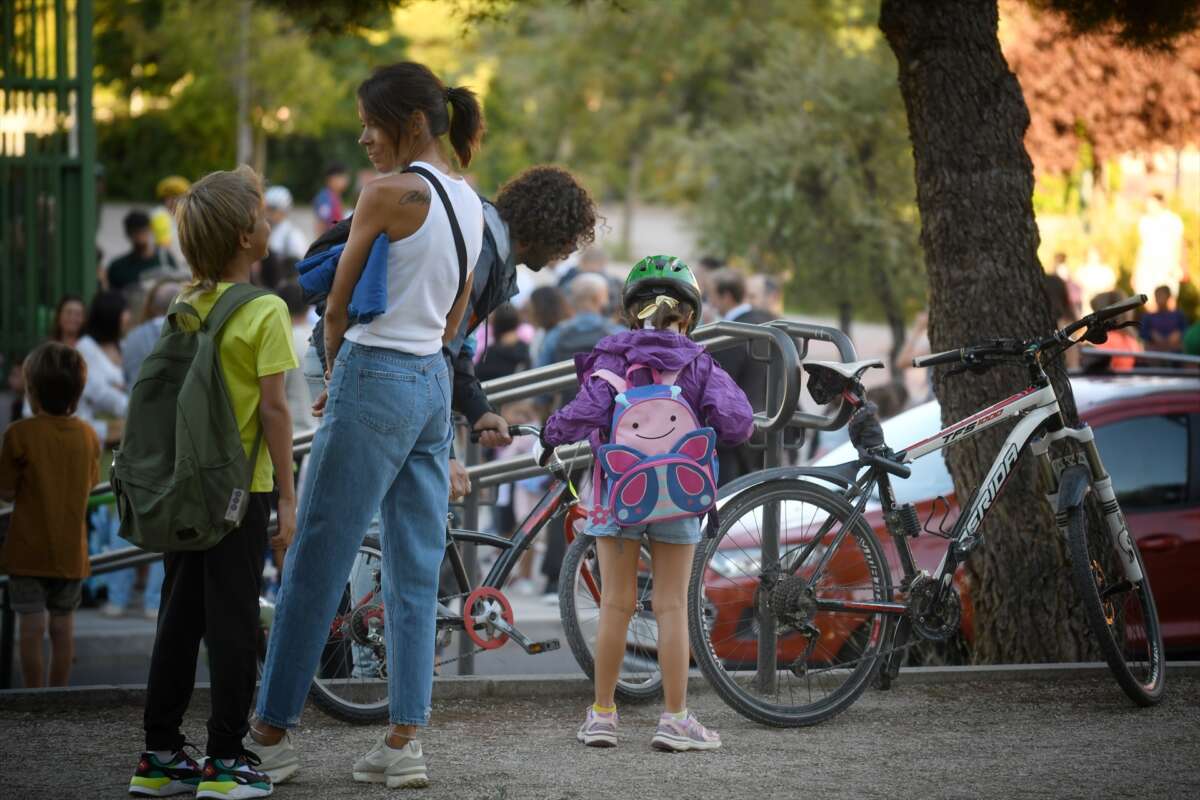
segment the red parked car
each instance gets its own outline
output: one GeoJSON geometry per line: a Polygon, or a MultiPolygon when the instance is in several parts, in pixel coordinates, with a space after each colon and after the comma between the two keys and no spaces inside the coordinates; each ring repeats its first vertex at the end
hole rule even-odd
{"type": "MultiPolygon", "coordinates": [[[[1158,377],[1140,376],[1074,377],[1072,386],[1081,418],[1093,427],[1105,465],[1112,476],[1119,500],[1148,570],[1168,653],[1176,656],[1200,651],[1200,489],[1200,376],[1158,377]]],[[[718,656],[731,662],[753,663],[756,650],[753,602],[758,583],[758,549],[732,532],[722,542],[705,578],[706,594],[716,612],[711,635],[718,656]]],[[[940,450],[913,463],[909,480],[892,480],[898,503],[913,502],[922,522],[932,517],[934,526],[944,517],[948,529],[959,513],[952,482],[940,450]]],[[[942,427],[939,404],[932,400],[882,423],[887,442],[896,450],[935,434],[942,427]]],[[[821,651],[834,656],[859,628],[852,615],[823,615],[821,651]]],[[[851,551],[844,559],[839,551],[828,568],[833,584],[849,587],[862,586],[865,566],[851,551]]],[[[924,533],[909,543],[918,567],[934,573],[946,549],[945,540],[924,533]]],[[[883,543],[895,583],[902,574],[877,502],[867,505],[866,518],[883,543]]],[[[795,634],[780,639],[780,658],[793,660],[801,655],[807,639],[795,634]]],[[[848,442],[819,459],[817,466],[829,466],[855,460],[856,452],[848,442]]],[[[963,599],[962,631],[968,640],[972,637],[970,591],[959,571],[958,587],[963,599]]],[[[803,540],[802,530],[781,530],[781,551],[803,540]]]]}

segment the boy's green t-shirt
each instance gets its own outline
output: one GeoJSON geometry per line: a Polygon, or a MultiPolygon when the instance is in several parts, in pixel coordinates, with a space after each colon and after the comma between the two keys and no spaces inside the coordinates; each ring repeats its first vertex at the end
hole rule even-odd
{"type": "MultiPolygon", "coordinates": [[[[245,452],[249,457],[259,430],[258,413],[261,396],[258,379],[299,367],[299,363],[293,349],[291,323],[286,304],[282,298],[272,294],[254,299],[237,310],[227,322],[221,335],[220,356],[222,371],[232,403],[245,452]]],[[[251,487],[251,492],[270,492],[273,487],[273,466],[265,439],[260,446],[251,487]]],[[[215,291],[185,294],[182,299],[194,307],[205,319],[222,293],[231,287],[232,283],[221,282],[215,291]]]]}

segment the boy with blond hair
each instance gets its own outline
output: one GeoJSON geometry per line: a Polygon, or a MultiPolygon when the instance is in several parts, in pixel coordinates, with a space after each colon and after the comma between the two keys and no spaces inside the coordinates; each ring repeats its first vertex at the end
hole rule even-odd
{"type": "Polygon", "coordinates": [[[66,686],[73,656],[73,613],[80,603],[82,579],[90,575],[85,520],[88,496],[98,479],[100,443],[91,427],[73,415],[86,383],[86,365],[77,350],[57,342],[47,342],[30,353],[23,366],[27,392],[34,416],[14,422],[5,433],[0,458],[0,499],[16,502],[2,554],[10,574],[9,593],[12,607],[19,617],[21,669],[25,688],[39,688],[46,684],[42,652],[48,611],[51,652],[49,685],[66,686]]]}
{"type": "MultiPolygon", "coordinates": [[[[284,386],[285,372],[297,366],[286,304],[275,295],[262,294],[236,309],[219,332],[219,362],[247,458],[258,450],[250,486],[249,507],[241,524],[208,550],[167,552],[158,628],[149,675],[144,721],[146,746],[129,787],[130,794],[159,797],[195,791],[199,798],[248,798],[269,796],[273,791],[269,777],[256,769],[258,757],[242,747],[257,674],[258,600],[268,533],[273,476],[278,474],[278,533],[269,539],[271,547],[286,547],[295,531],[296,501],[292,472],[292,428],[284,386]],[[198,648],[203,637],[208,650],[212,687],[212,711],[208,723],[207,758],[203,766],[185,753],[181,724],[193,691],[198,648]],[[260,431],[265,448],[255,448],[260,431]]],[[[258,176],[245,165],[234,171],[212,173],[194,184],[180,199],[176,212],[180,242],[194,278],[179,298],[205,319],[224,292],[239,283],[249,283],[252,265],[266,256],[269,230],[258,176]]]]}

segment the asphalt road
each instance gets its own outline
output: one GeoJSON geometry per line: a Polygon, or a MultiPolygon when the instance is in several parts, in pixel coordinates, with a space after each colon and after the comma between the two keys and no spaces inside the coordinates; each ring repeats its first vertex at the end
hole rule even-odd
{"type": "MultiPolygon", "coordinates": [[[[587,750],[573,740],[586,701],[580,698],[454,700],[435,702],[434,725],[423,737],[433,785],[418,796],[460,800],[524,798],[777,798],[1195,798],[1200,787],[1200,678],[1181,675],[1168,679],[1168,699],[1153,710],[1133,708],[1107,675],[1002,682],[902,683],[889,693],[871,691],[850,710],[827,724],[804,730],[772,730],[742,719],[709,692],[694,693],[690,704],[699,717],[722,734],[726,746],[716,753],[671,755],[655,753],[647,746],[659,710],[653,706],[622,708],[622,744],[615,750],[587,750]]],[[[134,706],[81,709],[67,698],[52,699],[39,711],[16,711],[0,697],[0,795],[6,798],[121,798],[140,745],[141,709],[134,706]]],[[[309,708],[296,735],[304,764],[294,780],[277,788],[277,796],[287,798],[383,798],[394,794],[381,787],[355,784],[349,776],[352,759],[369,748],[382,729],[347,726],[309,708]]],[[[189,713],[185,730],[194,738],[203,738],[203,707],[189,713]]]]}

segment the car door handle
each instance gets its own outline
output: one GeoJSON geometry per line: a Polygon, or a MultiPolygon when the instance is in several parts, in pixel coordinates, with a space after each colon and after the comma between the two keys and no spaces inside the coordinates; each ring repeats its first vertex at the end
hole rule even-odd
{"type": "Polygon", "coordinates": [[[1142,538],[1137,543],[1140,550],[1151,552],[1166,552],[1174,550],[1180,547],[1183,543],[1182,539],[1176,534],[1155,534],[1142,538]]]}

